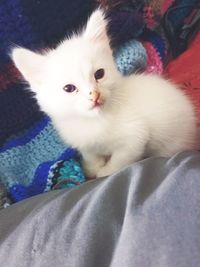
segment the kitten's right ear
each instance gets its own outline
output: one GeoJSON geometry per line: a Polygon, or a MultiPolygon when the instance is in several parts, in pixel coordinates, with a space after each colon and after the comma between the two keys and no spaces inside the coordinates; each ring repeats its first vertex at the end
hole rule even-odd
{"type": "Polygon", "coordinates": [[[107,27],[107,20],[106,20],[104,11],[101,9],[96,9],[91,15],[87,23],[86,28],[84,32],[83,36],[88,39],[95,42],[96,41],[107,41],[108,43],[108,38],[106,29],[107,27]]]}
{"type": "Polygon", "coordinates": [[[11,57],[14,63],[17,68],[21,73],[25,79],[26,80],[32,85],[36,86],[40,84],[42,80],[42,75],[45,63],[45,56],[42,55],[31,51],[27,49],[17,47],[12,50],[11,57]]]}

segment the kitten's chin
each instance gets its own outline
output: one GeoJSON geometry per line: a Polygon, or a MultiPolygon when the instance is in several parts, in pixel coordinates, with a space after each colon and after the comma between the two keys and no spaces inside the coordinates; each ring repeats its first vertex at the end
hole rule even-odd
{"type": "Polygon", "coordinates": [[[87,111],[89,112],[87,113],[89,117],[95,117],[100,116],[101,112],[101,108],[99,107],[95,107],[93,108],[87,111]]]}
{"type": "Polygon", "coordinates": [[[91,117],[90,118],[101,116],[100,115],[102,112],[101,106],[97,106],[99,105],[92,107],[91,107],[87,110],[81,113],[81,115],[83,115],[87,117],[91,117]]]}

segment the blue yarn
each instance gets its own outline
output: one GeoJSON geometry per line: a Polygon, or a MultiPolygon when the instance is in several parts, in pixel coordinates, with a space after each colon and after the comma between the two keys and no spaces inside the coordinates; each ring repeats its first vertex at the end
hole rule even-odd
{"type": "MultiPolygon", "coordinates": [[[[53,127],[51,123],[48,123],[35,137],[31,139],[25,144],[21,146],[17,146],[0,153],[0,178],[2,179],[2,183],[6,184],[10,186],[17,181],[26,185],[30,184],[34,176],[34,173],[37,168],[42,162],[54,160],[58,158],[64,151],[67,147],[60,139],[57,133],[53,127]]],[[[27,137],[28,132],[24,133],[27,137]]],[[[31,129],[32,134],[33,129],[31,129]]],[[[23,138],[23,135],[20,137],[23,138]]],[[[37,129],[37,127],[34,128],[37,129]]]]}
{"type": "Polygon", "coordinates": [[[147,61],[147,56],[145,48],[142,45],[139,41],[134,40],[130,40],[124,44],[119,47],[114,53],[114,57],[119,71],[124,75],[128,75],[138,70],[139,70],[143,69],[146,65],[147,61]]]}
{"type": "Polygon", "coordinates": [[[43,116],[42,118],[29,129],[25,131],[24,132],[23,134],[21,133],[10,139],[9,138],[5,144],[1,147],[0,148],[0,153],[4,152],[5,151],[14,147],[21,146],[25,145],[26,144],[36,137],[50,122],[50,120],[47,116],[43,116]]]}
{"type": "Polygon", "coordinates": [[[59,180],[55,180],[58,184],[63,177],[62,172],[71,180],[66,181],[60,186],[57,188],[70,188],[85,181],[84,174],[78,161],[79,157],[77,151],[70,147],[67,147],[62,141],[53,127],[51,122],[47,116],[45,116],[37,123],[20,135],[8,141],[3,147],[0,152],[0,179],[2,183],[7,189],[10,198],[13,202],[20,201],[26,198],[51,190],[51,186],[55,175],[53,171],[58,162],[63,161],[64,165],[59,180]]]}
{"type": "Polygon", "coordinates": [[[60,176],[56,179],[56,183],[61,183],[55,188],[58,189],[70,188],[74,187],[78,184],[85,182],[85,177],[82,170],[79,162],[74,158],[70,158],[76,155],[73,149],[69,148],[63,153],[61,157],[60,157],[54,161],[43,162],[43,163],[39,165],[35,172],[34,176],[31,183],[27,186],[20,182],[18,182],[9,188],[8,192],[10,199],[14,202],[20,201],[27,198],[41,193],[46,192],[52,189],[53,182],[55,174],[54,175],[54,170],[57,166],[60,161],[59,159],[65,157],[64,163],[64,167],[59,170],[60,176]],[[66,177],[70,180],[63,183],[62,182],[66,177]]]}
{"type": "Polygon", "coordinates": [[[49,175],[49,179],[50,183],[48,185],[48,189],[49,187],[58,189],[71,188],[75,187],[78,184],[85,182],[85,177],[79,161],[76,160],[72,158],[71,160],[65,161],[56,162],[51,168],[51,171],[49,175]],[[57,168],[56,174],[55,176],[55,171],[57,168]]]}
{"type": "Polygon", "coordinates": [[[8,192],[10,199],[14,202],[20,201],[29,197],[45,192],[45,188],[47,183],[47,177],[49,169],[52,163],[50,162],[46,163],[44,163],[39,166],[34,176],[31,181],[31,183],[27,185],[27,186],[20,182],[21,183],[18,182],[12,186],[10,187],[8,187],[8,192]]]}

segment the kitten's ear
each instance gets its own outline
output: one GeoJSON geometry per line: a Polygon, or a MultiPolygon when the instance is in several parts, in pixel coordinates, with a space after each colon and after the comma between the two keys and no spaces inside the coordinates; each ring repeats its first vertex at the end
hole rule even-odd
{"type": "Polygon", "coordinates": [[[98,9],[97,10],[93,12],[88,21],[86,27],[85,31],[83,35],[84,37],[93,41],[108,41],[107,31],[106,30],[107,26],[107,22],[105,18],[105,15],[103,11],[104,10],[98,9]]]}
{"type": "Polygon", "coordinates": [[[44,65],[46,61],[44,56],[40,54],[36,53],[24,48],[14,48],[11,54],[12,59],[15,65],[21,73],[25,79],[26,80],[32,85],[36,86],[40,84],[42,80],[42,75],[44,67],[44,65]]]}

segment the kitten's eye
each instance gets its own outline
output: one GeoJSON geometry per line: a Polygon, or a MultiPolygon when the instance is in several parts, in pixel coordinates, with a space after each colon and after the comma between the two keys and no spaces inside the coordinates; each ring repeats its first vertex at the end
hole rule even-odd
{"type": "Polygon", "coordinates": [[[104,77],[105,72],[104,69],[99,69],[95,72],[94,76],[96,80],[98,80],[104,77]]]}
{"type": "Polygon", "coordinates": [[[72,84],[67,84],[69,85],[65,85],[63,88],[63,90],[69,93],[71,93],[75,91],[76,90],[76,86],[72,84]]]}

